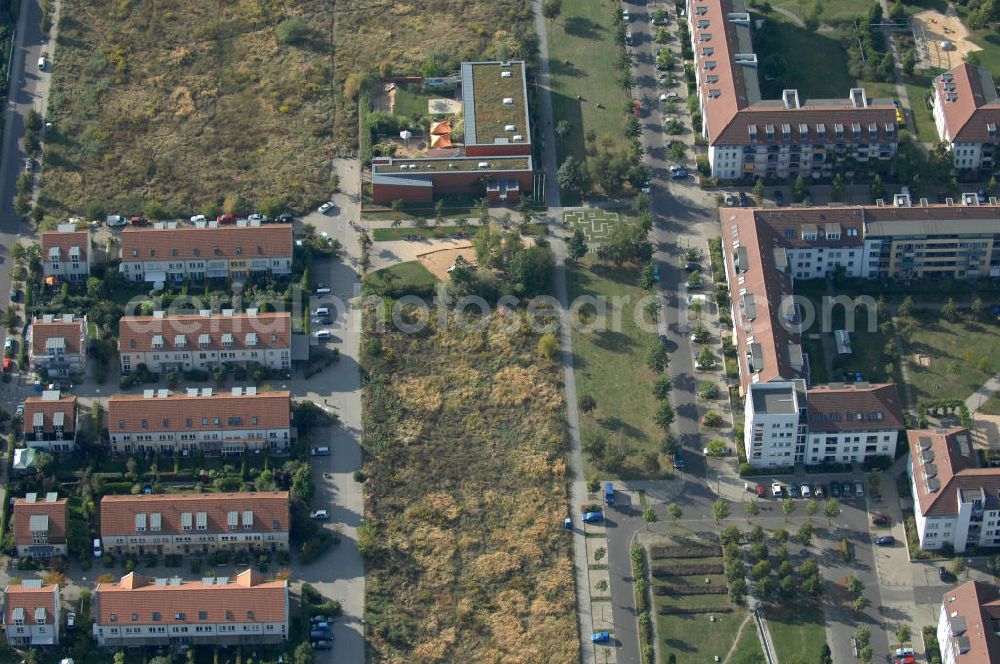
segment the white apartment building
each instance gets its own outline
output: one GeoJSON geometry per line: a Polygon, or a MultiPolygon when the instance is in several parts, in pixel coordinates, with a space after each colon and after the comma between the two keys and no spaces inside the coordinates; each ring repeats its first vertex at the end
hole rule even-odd
{"type": "Polygon", "coordinates": [[[940,140],[948,143],[954,159],[955,172],[967,172],[992,171],[995,166],[995,150],[997,143],[997,126],[1000,122],[1000,101],[992,75],[988,68],[965,63],[933,78],[933,115],[940,140]]]}
{"type": "Polygon", "coordinates": [[[236,225],[220,225],[215,222],[202,222],[192,226],[185,226],[174,223],[159,223],[147,228],[129,227],[121,232],[121,272],[129,281],[159,284],[180,284],[186,279],[201,281],[205,279],[222,279],[242,281],[251,276],[270,274],[283,277],[291,274],[293,253],[292,244],[292,228],[290,224],[263,224],[241,220],[236,225]]]}
{"type": "Polygon", "coordinates": [[[22,434],[26,447],[51,452],[69,452],[75,447],[78,413],[76,396],[61,396],[60,390],[44,390],[41,396],[30,396],[25,399],[22,417],[22,434]]]}
{"type": "Polygon", "coordinates": [[[744,444],[747,460],[751,465],[761,467],[787,467],[802,461],[802,450],[806,431],[806,411],[805,380],[793,380],[751,384],[745,401],[744,422],[744,444]]]}
{"type": "Polygon", "coordinates": [[[91,264],[91,244],[88,230],[77,231],[75,224],[61,224],[56,231],[46,231],[42,233],[41,254],[44,278],[54,277],[59,280],[77,283],[85,281],[90,272],[91,264]]]}
{"type": "Polygon", "coordinates": [[[291,367],[292,347],[291,314],[287,312],[260,313],[255,309],[248,309],[246,313],[235,313],[231,310],[225,310],[218,314],[203,311],[196,315],[166,315],[162,312],[154,312],[153,317],[137,316],[123,316],[119,323],[119,351],[122,373],[126,375],[141,364],[154,373],[195,369],[209,371],[230,364],[246,366],[256,364],[268,369],[288,371],[291,367]]]}
{"type": "Polygon", "coordinates": [[[112,452],[120,454],[156,452],[163,454],[192,454],[199,451],[210,454],[239,454],[249,450],[286,450],[291,440],[291,404],[289,391],[260,392],[254,387],[234,387],[230,391],[216,393],[210,388],[190,388],[182,394],[163,389],[157,390],[147,389],[141,394],[120,394],[111,396],[107,403],[107,424],[112,452]]]}
{"type": "Polygon", "coordinates": [[[944,592],[937,627],[937,638],[942,664],[988,664],[1000,662],[1000,592],[995,586],[977,581],[969,581],[944,592]]]}
{"type": "Polygon", "coordinates": [[[41,579],[26,579],[17,584],[8,584],[4,590],[4,629],[7,646],[22,648],[59,645],[61,624],[60,591],[58,584],[43,585],[41,579]]]}
{"type": "Polygon", "coordinates": [[[29,350],[29,363],[33,371],[44,371],[51,376],[68,376],[85,371],[87,356],[87,320],[85,316],[77,318],[72,314],[55,315],[46,314],[39,318],[34,319],[29,326],[26,340],[29,350]]]}
{"type": "Polygon", "coordinates": [[[713,177],[725,180],[762,178],[831,177],[838,165],[850,159],[860,163],[889,160],[895,155],[898,139],[894,106],[889,99],[871,100],[861,88],[851,89],[845,99],[801,99],[797,89],[784,90],[780,100],[762,100],[757,54],[752,51],[752,22],[743,0],[689,0],[687,4],[695,68],[695,76],[703,121],[702,134],[708,143],[708,155],[713,177]]]}
{"type": "Polygon", "coordinates": [[[117,648],[145,646],[230,645],[278,644],[288,639],[289,619],[288,582],[284,580],[264,581],[260,574],[248,569],[231,579],[227,577],[206,577],[198,581],[184,581],[179,578],[148,578],[132,572],[116,582],[98,583],[93,595],[93,636],[100,647],[117,648]]]}
{"type": "Polygon", "coordinates": [[[223,494],[159,494],[128,496],[104,496],[101,500],[101,537],[104,551],[114,555],[204,555],[218,550],[260,552],[287,551],[290,525],[289,492],[246,492],[223,494]]]}
{"type": "Polygon", "coordinates": [[[931,550],[950,547],[959,554],[973,547],[1000,547],[1000,468],[979,468],[978,457],[972,445],[972,438],[967,429],[955,428],[947,430],[907,430],[910,455],[907,468],[914,498],[914,512],[921,548],[931,550]]]}

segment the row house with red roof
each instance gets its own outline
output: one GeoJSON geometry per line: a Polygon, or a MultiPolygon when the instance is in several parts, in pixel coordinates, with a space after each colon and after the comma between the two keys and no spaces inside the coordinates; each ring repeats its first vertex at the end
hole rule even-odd
{"type": "Polygon", "coordinates": [[[100,501],[101,523],[101,538],[103,550],[114,555],[204,555],[220,550],[229,551],[268,552],[287,551],[290,526],[289,495],[287,491],[277,492],[246,492],[222,494],[158,494],[127,496],[104,496],[100,501]]]}
{"type": "Polygon", "coordinates": [[[23,401],[24,409],[21,422],[23,440],[28,448],[51,452],[70,452],[75,446],[78,416],[77,398],[71,395],[63,396],[59,390],[46,390],[39,396],[29,396],[23,401]]]}
{"type": "Polygon", "coordinates": [[[980,467],[978,454],[973,446],[971,433],[965,428],[912,430],[907,432],[910,455],[907,468],[914,505],[914,516],[921,549],[935,550],[950,547],[958,554],[971,548],[1000,547],[1000,468],[980,467]]]}
{"type": "Polygon", "coordinates": [[[66,554],[67,499],[58,497],[58,493],[50,492],[41,497],[36,493],[29,493],[23,498],[18,498],[14,502],[11,520],[18,557],[25,557],[45,559],[66,554]]]}
{"type": "Polygon", "coordinates": [[[91,245],[89,232],[85,230],[77,230],[76,224],[60,224],[55,231],[46,231],[42,233],[41,252],[43,275],[47,280],[53,278],[60,281],[83,282],[89,276],[91,265],[91,245]]]}
{"type": "Polygon", "coordinates": [[[279,644],[289,639],[288,581],[284,580],[267,581],[257,572],[249,569],[232,577],[205,577],[197,581],[186,581],[179,578],[154,578],[131,573],[114,582],[98,583],[92,597],[93,636],[100,647],[119,648],[142,646],[253,645],[279,644]]]}
{"type": "Polygon", "coordinates": [[[243,313],[225,310],[217,314],[205,311],[192,315],[168,315],[160,311],[154,312],[152,316],[123,316],[119,323],[119,354],[122,374],[128,374],[141,365],[153,372],[200,370],[210,371],[225,365],[256,365],[272,370],[288,370],[291,366],[292,345],[291,314],[287,312],[261,313],[252,308],[243,313]]]}
{"type": "Polygon", "coordinates": [[[940,139],[948,144],[953,157],[955,172],[992,172],[996,166],[995,149],[998,143],[997,128],[1000,123],[1000,102],[992,74],[988,68],[965,63],[935,77],[933,81],[933,116],[940,139]]]}
{"type": "Polygon", "coordinates": [[[60,590],[58,584],[44,585],[40,579],[25,579],[19,583],[7,585],[4,590],[4,628],[7,645],[20,648],[44,646],[54,646],[59,644],[61,623],[60,590]]]}
{"type": "Polygon", "coordinates": [[[54,315],[46,314],[39,318],[34,319],[29,326],[26,341],[29,351],[29,363],[32,371],[44,371],[51,376],[66,376],[83,372],[86,366],[88,346],[87,341],[87,320],[85,316],[79,317],[69,314],[54,315]]]}
{"type": "Polygon", "coordinates": [[[192,226],[175,223],[158,223],[151,227],[128,227],[121,232],[121,258],[120,271],[128,281],[158,284],[181,283],[186,279],[201,281],[212,278],[242,281],[253,275],[269,275],[286,276],[291,274],[293,253],[291,224],[263,224],[241,220],[235,225],[220,225],[216,222],[199,222],[192,226]]]}
{"type": "Polygon", "coordinates": [[[234,387],[227,391],[217,392],[210,388],[189,388],[183,393],[173,393],[165,389],[147,389],[141,394],[119,394],[109,397],[107,404],[107,423],[111,448],[117,454],[153,453],[191,455],[199,452],[213,454],[238,454],[247,451],[282,451],[288,448],[292,437],[290,392],[286,390],[262,392],[255,387],[234,387]]]}
{"type": "MultiPolygon", "coordinates": [[[[1000,661],[1000,589],[991,584],[971,580],[944,592],[938,616],[937,636],[942,664],[989,664],[1000,661]]],[[[928,653],[932,660],[934,655],[928,653]]]]}
{"type": "Polygon", "coordinates": [[[803,99],[795,88],[784,90],[781,99],[762,99],[757,56],[752,47],[752,20],[743,0],[688,0],[688,12],[702,124],[702,134],[708,144],[708,157],[713,177],[725,180],[763,178],[830,177],[837,166],[849,159],[859,163],[887,161],[894,156],[898,142],[895,108],[890,99],[870,99],[863,88],[850,89],[844,99],[803,99]]]}

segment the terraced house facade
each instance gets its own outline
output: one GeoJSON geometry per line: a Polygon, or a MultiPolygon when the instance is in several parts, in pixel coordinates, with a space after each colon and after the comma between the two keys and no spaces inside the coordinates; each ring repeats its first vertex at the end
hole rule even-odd
{"type": "Polygon", "coordinates": [[[107,421],[112,452],[119,454],[150,453],[170,454],[240,454],[246,451],[283,451],[290,445],[292,432],[290,391],[258,392],[255,387],[240,388],[236,387],[227,392],[215,393],[211,388],[189,389],[184,394],[148,389],[141,394],[118,394],[108,398],[107,421]]]}
{"type": "Polygon", "coordinates": [[[152,317],[138,316],[123,316],[119,323],[119,352],[122,374],[129,374],[141,364],[154,373],[193,370],[211,371],[224,365],[235,364],[245,366],[256,364],[271,370],[289,370],[291,366],[292,341],[290,312],[258,313],[255,308],[241,314],[227,310],[217,314],[205,312],[195,315],[172,316],[156,311],[152,317]]]}
{"type": "Polygon", "coordinates": [[[186,494],[123,496],[104,496],[100,502],[102,549],[114,555],[202,555],[218,551],[287,551],[290,525],[289,492],[245,492],[225,494],[186,494]]]}
{"type": "Polygon", "coordinates": [[[51,376],[67,376],[81,372],[85,369],[88,349],[86,336],[87,328],[86,316],[77,318],[72,314],[55,315],[46,314],[39,318],[34,319],[29,327],[26,342],[29,348],[29,361],[32,371],[44,371],[51,376]]]}
{"type": "Polygon", "coordinates": [[[12,527],[18,557],[45,559],[66,554],[67,499],[58,499],[58,493],[50,492],[40,499],[37,493],[29,493],[23,498],[16,499],[13,506],[12,519],[12,527]]]}
{"type": "Polygon", "coordinates": [[[44,585],[40,579],[25,579],[19,583],[6,586],[4,593],[4,629],[7,645],[17,647],[48,646],[59,645],[61,621],[60,592],[58,584],[44,585]]]}
{"type": "Polygon", "coordinates": [[[53,278],[60,281],[77,282],[85,281],[90,272],[91,262],[91,244],[88,230],[77,231],[75,224],[63,224],[55,231],[46,231],[42,233],[42,264],[44,277],[53,278]]]}
{"type": "Polygon", "coordinates": [[[24,399],[24,411],[22,415],[22,433],[25,444],[28,448],[52,452],[70,452],[75,445],[77,429],[77,398],[73,396],[62,396],[59,390],[46,390],[39,396],[32,396],[24,399]]]}
{"type": "Polygon", "coordinates": [[[262,224],[242,221],[235,225],[219,225],[214,222],[202,222],[194,226],[179,225],[175,223],[159,223],[149,228],[126,228],[121,234],[121,259],[120,271],[128,281],[138,282],[181,284],[186,279],[198,282],[208,279],[221,279],[242,281],[253,275],[267,275],[286,276],[291,274],[293,250],[292,245],[292,226],[288,224],[262,224]]]}

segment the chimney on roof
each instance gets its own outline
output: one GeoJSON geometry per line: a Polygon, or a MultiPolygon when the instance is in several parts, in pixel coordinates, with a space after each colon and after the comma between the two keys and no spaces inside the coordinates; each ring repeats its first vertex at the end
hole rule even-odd
{"type": "Polygon", "coordinates": [[[867,102],[865,90],[862,88],[851,88],[849,97],[851,105],[857,108],[863,108],[867,106],[867,102]]]}
{"type": "Polygon", "coordinates": [[[235,581],[236,584],[246,587],[252,587],[258,585],[262,582],[262,578],[258,573],[251,569],[247,569],[236,576],[235,581]]]}
{"type": "Polygon", "coordinates": [[[800,105],[799,95],[797,89],[787,89],[782,91],[782,98],[786,109],[798,109],[800,105]]]}
{"type": "Polygon", "coordinates": [[[133,572],[121,577],[119,584],[123,589],[131,590],[142,587],[146,584],[146,578],[133,572]]]}

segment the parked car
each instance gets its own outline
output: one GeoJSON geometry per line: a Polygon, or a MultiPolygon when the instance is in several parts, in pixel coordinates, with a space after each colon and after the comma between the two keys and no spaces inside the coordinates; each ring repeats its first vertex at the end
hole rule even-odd
{"type": "Polygon", "coordinates": [[[683,457],[680,453],[675,452],[673,460],[673,467],[676,469],[684,469],[685,465],[685,461],[683,457]]]}
{"type": "Polygon", "coordinates": [[[816,484],[812,486],[813,492],[815,498],[820,498],[824,497],[825,489],[823,484],[816,484]]]}
{"type": "Polygon", "coordinates": [[[326,446],[318,446],[311,449],[312,456],[330,456],[330,448],[326,446]]]}
{"type": "Polygon", "coordinates": [[[659,96],[659,102],[666,102],[680,99],[678,93],[671,91],[663,93],[659,96]]]}
{"type": "Polygon", "coordinates": [[[190,217],[190,223],[207,222],[207,217],[203,214],[199,214],[190,217]]]}
{"type": "Polygon", "coordinates": [[[582,515],[582,521],[585,523],[594,523],[599,522],[603,520],[604,516],[602,511],[596,511],[592,512],[587,512],[582,515]]]}
{"type": "Polygon", "coordinates": [[[942,566],[938,568],[938,573],[939,579],[943,582],[948,583],[953,583],[956,579],[955,575],[946,568],[942,566]]]}
{"type": "Polygon", "coordinates": [[[879,546],[892,546],[895,544],[895,540],[894,536],[890,535],[885,535],[887,536],[882,536],[875,539],[875,544],[879,546]]]}
{"type": "Polygon", "coordinates": [[[745,192],[741,191],[738,194],[739,207],[747,207],[749,202],[745,192]]]}
{"type": "Polygon", "coordinates": [[[755,491],[756,495],[760,498],[766,498],[766,489],[764,485],[758,483],[755,487],[755,491]]]}
{"type": "Polygon", "coordinates": [[[684,269],[688,272],[696,271],[700,269],[700,265],[698,263],[689,261],[685,265],[684,269]]]}
{"type": "Polygon", "coordinates": [[[772,494],[776,498],[783,496],[783,486],[778,482],[773,482],[771,486],[772,494]]]}
{"type": "Polygon", "coordinates": [[[872,517],[872,524],[878,526],[888,526],[892,525],[892,519],[888,515],[882,514],[874,514],[872,517]]]}
{"type": "Polygon", "coordinates": [[[311,322],[315,325],[332,325],[332,319],[323,315],[322,317],[314,317],[311,322]]]}
{"type": "Polygon", "coordinates": [[[324,623],[332,623],[332,619],[326,616],[320,615],[311,617],[311,624],[324,623]]]}
{"type": "MultiPolygon", "coordinates": [[[[856,497],[860,498],[864,497],[864,488],[862,482],[855,482],[854,486],[855,496],[856,497]]],[[[846,491],[845,494],[846,496],[846,491]]]]}
{"type": "Polygon", "coordinates": [[[324,329],[322,330],[318,330],[313,333],[314,338],[323,340],[327,340],[332,338],[332,331],[324,329]]]}
{"type": "Polygon", "coordinates": [[[118,227],[125,226],[128,222],[124,216],[120,215],[107,215],[105,222],[108,227],[118,227]]]}
{"type": "Polygon", "coordinates": [[[34,161],[30,158],[25,158],[24,163],[24,172],[32,172],[34,167],[34,161]]]}
{"type": "Polygon", "coordinates": [[[724,196],[725,205],[728,207],[735,207],[737,204],[737,198],[734,194],[730,193],[725,193],[724,196]]]}
{"type": "Polygon", "coordinates": [[[792,498],[798,498],[800,495],[800,485],[796,482],[792,482],[789,489],[789,496],[792,498]]]}
{"type": "Polygon", "coordinates": [[[19,418],[23,417],[24,410],[24,406],[23,404],[19,404],[16,408],[15,417],[19,418]]]}
{"type": "Polygon", "coordinates": [[[321,640],[314,640],[311,644],[313,649],[318,650],[327,650],[332,649],[332,633],[330,641],[325,639],[321,640]]]}
{"type": "Polygon", "coordinates": [[[591,639],[593,643],[605,643],[610,641],[610,636],[609,632],[605,631],[597,632],[592,634],[591,639]]]}
{"type": "Polygon", "coordinates": [[[310,630],[310,640],[314,642],[321,641],[329,641],[333,639],[332,633],[328,630],[310,630]]]}
{"type": "Polygon", "coordinates": [[[322,520],[324,521],[329,520],[329,514],[327,510],[315,510],[310,513],[310,518],[316,520],[322,520]]]}
{"type": "Polygon", "coordinates": [[[811,490],[809,485],[804,483],[801,487],[801,492],[802,498],[807,499],[811,498],[811,490]]]}
{"type": "Polygon", "coordinates": [[[314,293],[317,295],[323,295],[332,293],[330,286],[321,283],[316,286],[314,293]]]}
{"type": "Polygon", "coordinates": [[[833,481],[830,484],[830,493],[831,497],[837,498],[841,497],[841,487],[839,482],[833,481]]]}
{"type": "Polygon", "coordinates": [[[629,22],[630,20],[630,16],[629,11],[627,8],[623,8],[622,11],[622,18],[625,22],[629,22]]]}
{"type": "Polygon", "coordinates": [[[263,214],[257,213],[253,213],[248,216],[248,221],[253,222],[258,222],[263,223],[267,221],[267,216],[263,214]]]}
{"type": "Polygon", "coordinates": [[[67,614],[66,625],[67,629],[72,629],[75,627],[76,619],[76,615],[73,611],[67,614]]]}
{"type": "Polygon", "coordinates": [[[316,317],[320,317],[329,316],[330,312],[328,307],[320,307],[312,311],[312,316],[316,317]]]}
{"type": "Polygon", "coordinates": [[[20,301],[21,295],[21,290],[15,287],[10,288],[10,299],[12,302],[16,302],[20,301]]]}
{"type": "Polygon", "coordinates": [[[688,177],[688,173],[687,168],[679,164],[675,164],[670,167],[670,171],[671,179],[683,179],[688,177]]]}
{"type": "Polygon", "coordinates": [[[318,210],[317,210],[320,214],[324,214],[334,208],[334,204],[332,202],[328,201],[319,206],[318,210]]]}
{"type": "Polygon", "coordinates": [[[275,220],[279,223],[292,223],[294,220],[294,216],[291,212],[287,212],[287,211],[280,214],[275,220]]]}

